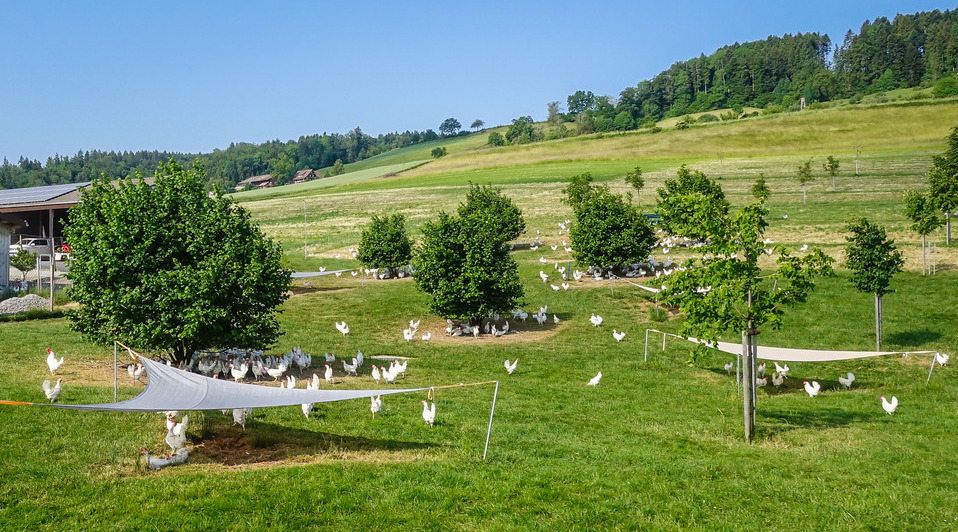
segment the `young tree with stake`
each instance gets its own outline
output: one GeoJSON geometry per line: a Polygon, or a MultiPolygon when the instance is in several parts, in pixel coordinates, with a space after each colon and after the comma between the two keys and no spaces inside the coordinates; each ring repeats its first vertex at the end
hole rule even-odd
{"type": "Polygon", "coordinates": [[[863,217],[850,223],[847,228],[853,235],[845,238],[849,244],[845,250],[846,266],[853,272],[850,280],[860,292],[875,294],[876,346],[876,350],[881,351],[882,299],[884,295],[893,292],[889,287],[890,282],[894,275],[902,271],[904,260],[901,253],[895,246],[893,240],[888,239],[884,228],[873,224],[863,217]]]}

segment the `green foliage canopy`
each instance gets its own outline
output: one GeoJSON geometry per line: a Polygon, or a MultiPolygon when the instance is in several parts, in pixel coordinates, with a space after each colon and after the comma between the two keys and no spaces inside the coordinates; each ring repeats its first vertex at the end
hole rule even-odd
{"type": "Polygon", "coordinates": [[[25,278],[25,274],[36,268],[36,254],[25,249],[20,248],[16,254],[9,257],[9,264],[20,271],[22,275],[22,278],[25,278]]]}
{"type": "Polygon", "coordinates": [[[894,291],[888,288],[893,275],[902,271],[904,260],[901,253],[894,245],[894,240],[888,239],[884,228],[873,224],[863,217],[850,223],[847,228],[853,235],[845,237],[848,244],[845,251],[846,259],[845,264],[853,272],[850,280],[859,291],[883,296],[894,291]]]}
{"type": "Polygon", "coordinates": [[[710,236],[705,225],[693,223],[695,219],[707,212],[711,216],[725,216],[729,209],[729,203],[718,183],[702,172],[689,170],[685,164],[678,170],[676,179],[666,179],[663,188],[658,189],[657,212],[662,216],[658,225],[668,233],[703,240],[710,236]]]}
{"type": "Polygon", "coordinates": [[[574,208],[579,203],[593,190],[592,183],[594,179],[590,171],[582,174],[576,175],[571,178],[569,184],[561,190],[568,197],[564,200],[574,208]]]}
{"type": "Polygon", "coordinates": [[[391,270],[409,264],[411,260],[413,242],[406,234],[405,217],[401,214],[380,217],[374,214],[369,225],[362,233],[357,258],[363,265],[369,268],[387,268],[391,270]]]}
{"type": "Polygon", "coordinates": [[[72,328],[96,343],[107,343],[118,340],[135,347],[165,351],[178,362],[199,349],[237,346],[264,349],[273,344],[280,334],[276,308],[287,299],[291,272],[281,265],[281,250],[252,223],[248,212],[217,193],[209,197],[204,190],[203,169],[196,163],[190,171],[172,161],[159,166],[154,186],[147,185],[142,178],[121,180],[115,189],[106,178],[96,182],[82,194],[82,202],[70,210],[71,223],[65,228],[65,237],[71,244],[73,261],[68,277],[73,283],[71,297],[81,305],[69,313],[72,328]]]}
{"type": "Polygon", "coordinates": [[[417,288],[430,296],[430,308],[437,314],[446,318],[468,319],[477,324],[490,312],[505,312],[518,306],[524,294],[518,274],[518,265],[509,254],[507,243],[509,236],[524,229],[524,221],[519,210],[496,189],[473,186],[466,202],[460,206],[458,217],[441,212],[437,221],[427,222],[423,227],[423,239],[417,247],[413,263],[417,288]]]}
{"type": "Polygon", "coordinates": [[[919,191],[911,190],[905,192],[904,199],[904,213],[912,222],[911,229],[922,236],[926,236],[936,229],[944,224],[944,221],[930,199],[919,191]]]}
{"type": "Polygon", "coordinates": [[[929,194],[932,201],[937,208],[943,212],[954,213],[958,208],[958,127],[954,127],[949,135],[948,140],[948,146],[945,152],[932,157],[933,165],[929,174],[929,194]]]}
{"type": "Polygon", "coordinates": [[[453,118],[446,118],[442,123],[439,128],[440,133],[444,134],[449,136],[454,135],[461,129],[461,123],[457,119],[453,118]]]}
{"type": "Polygon", "coordinates": [[[653,230],[637,208],[624,200],[621,195],[611,193],[606,186],[595,187],[580,200],[573,204],[575,223],[570,231],[574,257],[577,262],[604,269],[615,269],[646,260],[656,241],[653,230]]]}

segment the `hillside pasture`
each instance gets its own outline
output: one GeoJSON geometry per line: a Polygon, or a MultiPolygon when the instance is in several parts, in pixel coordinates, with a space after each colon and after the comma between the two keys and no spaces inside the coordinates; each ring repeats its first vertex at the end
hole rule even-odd
{"type": "MultiPolygon", "coordinates": [[[[651,294],[627,282],[585,279],[557,292],[538,278],[540,269],[558,282],[557,265],[582,269],[562,247],[558,223],[573,217],[561,191],[571,175],[588,171],[619,193],[630,191],[621,176],[639,164],[645,172],[642,210],[652,210],[654,191],[684,163],[718,178],[735,207],[752,200],[749,188],[761,172],[771,189],[768,237],[793,249],[817,245],[838,260],[836,277],[822,279],[806,303],[786,312],[781,329],[763,328],[759,345],[862,350],[874,349],[873,297],[854,290],[841,263],[845,223],[860,215],[885,226],[906,254],[906,267],[884,300],[884,349],[911,351],[938,350],[958,356],[958,244],[946,248],[937,232],[939,274],[921,276],[918,240],[900,211],[903,190],[924,187],[931,154],[942,151],[948,127],[958,122],[958,104],[821,110],[659,133],[568,139],[539,145],[460,151],[389,178],[384,168],[357,171],[316,185],[235,195],[267,234],[283,246],[288,264],[298,271],[358,268],[350,253],[372,214],[405,213],[411,236],[419,238],[423,223],[463,202],[469,182],[497,184],[521,208],[528,224],[523,244],[539,235],[546,245],[537,250],[515,246],[528,312],[548,304],[547,324],[509,322],[514,332],[503,338],[450,338],[411,279],[376,281],[349,273],[299,279],[279,318],[284,335],[271,353],[299,346],[314,356],[313,371],[325,351],[349,359],[361,348],[368,361],[358,377],[345,377],[337,360],[335,389],[376,388],[369,367],[408,358],[409,369],[395,386],[424,387],[498,380],[500,384],[487,461],[482,458],[493,390],[491,385],[436,390],[437,424],[430,428],[421,419],[423,394],[386,396],[375,421],[365,400],[317,405],[308,420],[297,406],[255,410],[243,431],[221,412],[190,412],[190,463],[156,472],[144,470],[138,451],[164,452],[162,415],[83,413],[49,408],[0,405],[0,521],[15,529],[170,529],[183,530],[322,529],[485,530],[672,529],[933,530],[956,526],[958,395],[952,365],[935,369],[928,384],[929,354],[896,355],[827,363],[794,363],[784,386],[758,389],[756,442],[743,442],[742,400],[723,364],[732,357],[712,351],[690,364],[690,344],[652,333],[647,362],[642,359],[646,328],[679,333],[682,315],[656,318],[651,294]],[[805,205],[794,169],[810,157],[815,175],[805,205]],[[835,192],[820,166],[827,154],[838,157],[842,165],[835,192]],[[433,342],[402,340],[409,320],[422,320],[419,333],[432,332],[433,342]],[[902,404],[893,416],[882,411],[879,396],[897,396],[902,404]],[[803,391],[802,380],[820,381],[823,392],[813,399],[803,391]],[[858,377],[850,390],[841,389],[836,378],[850,371],[858,377]],[[854,176],[855,142],[862,142],[859,177],[854,176]],[[506,375],[502,361],[518,359],[516,374],[506,375]],[[332,324],[346,320],[352,332],[343,337],[332,324]],[[587,321],[592,312],[605,317],[598,329],[587,321]],[[900,138],[872,131],[877,126],[902,133],[900,138]],[[600,370],[604,377],[596,388],[585,384],[600,370]],[[303,201],[308,257],[303,257],[303,201]],[[612,328],[627,334],[621,343],[612,339],[612,328]]],[[[112,402],[113,348],[88,344],[61,319],[1,324],[0,399],[45,402],[39,383],[52,377],[43,363],[48,346],[64,356],[62,403],[112,402]]],[[[142,390],[120,368],[118,397],[125,400],[142,390]]],[[[656,259],[687,257],[689,250],[656,251],[656,259]]]]}

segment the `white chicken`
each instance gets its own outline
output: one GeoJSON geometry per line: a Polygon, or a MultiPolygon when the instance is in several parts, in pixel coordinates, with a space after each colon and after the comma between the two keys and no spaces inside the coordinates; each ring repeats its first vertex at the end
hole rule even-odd
{"type": "Polygon", "coordinates": [[[416,330],[414,329],[407,328],[402,331],[403,337],[407,342],[411,341],[415,338],[416,330]]]}
{"type": "Polygon", "coordinates": [[[773,385],[777,387],[782,385],[784,381],[784,377],[783,377],[778,373],[777,372],[773,374],[772,379],[773,385]]]}
{"type": "Polygon", "coordinates": [[[184,416],[181,422],[178,423],[174,421],[173,426],[169,429],[165,438],[165,442],[169,445],[174,453],[185,445],[188,423],[188,416],[184,416]]]}
{"type": "Polygon", "coordinates": [[[761,378],[765,377],[766,367],[766,363],[764,362],[757,366],[757,375],[760,379],[761,378]]]}
{"type": "Polygon", "coordinates": [[[893,414],[896,410],[899,403],[897,397],[893,396],[890,402],[882,394],[881,399],[883,408],[889,415],[893,414]]]}
{"type": "Polygon", "coordinates": [[[423,408],[422,417],[424,420],[430,427],[434,425],[435,417],[435,403],[433,402],[431,406],[427,405],[427,401],[422,400],[423,408]]]}
{"type": "Polygon", "coordinates": [[[848,372],[846,378],[840,375],[838,379],[840,384],[847,389],[851,389],[850,388],[855,380],[854,373],[848,372]]]}
{"type": "Polygon", "coordinates": [[[233,363],[230,363],[230,369],[231,375],[236,382],[242,381],[246,376],[249,370],[249,366],[247,362],[243,361],[239,368],[236,368],[233,363]]]}
{"type": "Polygon", "coordinates": [[[45,380],[42,384],[42,388],[45,393],[46,397],[50,400],[51,403],[56,401],[62,390],[61,386],[62,378],[58,378],[55,386],[51,387],[50,380],[45,380]]]}
{"type": "Polygon", "coordinates": [[[324,354],[324,358],[326,363],[334,363],[336,359],[334,354],[330,353],[328,353],[328,352],[324,354]]]}
{"type": "Polygon", "coordinates": [[[394,361],[394,366],[391,370],[395,375],[402,374],[404,377],[408,364],[408,360],[405,360],[401,363],[397,360],[394,361]]]}
{"type": "Polygon", "coordinates": [[[343,322],[336,322],[335,325],[338,331],[344,336],[349,334],[349,328],[345,321],[341,321],[343,322]]]}
{"type": "Polygon", "coordinates": [[[382,410],[382,404],[381,395],[376,397],[370,397],[371,401],[371,405],[370,409],[372,413],[372,418],[375,419],[376,414],[382,410]]]}
{"type": "Polygon", "coordinates": [[[342,360],[343,368],[346,374],[353,374],[351,375],[357,376],[357,364],[347,364],[345,360],[342,360]]]}
{"type": "Polygon", "coordinates": [[[245,431],[245,426],[247,413],[247,409],[244,408],[232,409],[233,420],[233,424],[239,424],[245,431]]]}
{"type": "Polygon", "coordinates": [[[380,370],[376,365],[372,365],[371,368],[371,376],[376,382],[378,386],[381,376],[380,370]]]}
{"type": "Polygon", "coordinates": [[[539,275],[542,280],[543,284],[544,283],[548,282],[548,276],[544,271],[540,270],[539,275]]]}
{"type": "Polygon", "coordinates": [[[614,338],[617,342],[621,342],[627,334],[624,332],[616,332],[618,331],[614,328],[612,333],[614,338]]]}
{"type": "Polygon", "coordinates": [[[554,291],[558,291],[561,289],[560,286],[554,285],[555,284],[550,284],[550,286],[554,291]]]}
{"type": "Polygon", "coordinates": [[[591,379],[587,384],[589,386],[597,386],[599,383],[602,377],[602,373],[603,372],[599,371],[596,376],[591,379]]]}
{"type": "Polygon", "coordinates": [[[329,364],[325,364],[325,366],[324,377],[327,382],[327,383],[332,384],[333,382],[333,371],[329,364]]]}
{"type": "Polygon", "coordinates": [[[571,284],[564,282],[561,284],[563,290],[568,290],[571,284]]]}
{"type": "Polygon", "coordinates": [[[64,359],[62,356],[58,359],[55,356],[54,352],[48,348],[48,353],[46,361],[49,369],[52,375],[63,363],[64,359]]]}
{"type": "Polygon", "coordinates": [[[433,333],[429,332],[428,333],[424,333],[421,337],[423,341],[428,342],[431,340],[432,334],[433,333]]]}
{"type": "Polygon", "coordinates": [[[787,375],[790,369],[788,365],[786,363],[784,366],[780,366],[777,362],[773,362],[777,373],[779,373],[782,377],[783,378],[787,378],[787,375]]]}
{"type": "Polygon", "coordinates": [[[756,378],[756,386],[761,387],[766,386],[767,384],[767,378],[763,377],[764,378],[756,378]]]}
{"type": "Polygon", "coordinates": [[[805,391],[807,392],[810,397],[814,397],[819,394],[821,386],[817,381],[813,381],[810,383],[807,381],[803,381],[805,391]]]}
{"type": "Polygon", "coordinates": [[[515,361],[510,364],[509,360],[507,358],[504,362],[504,366],[506,370],[509,375],[513,374],[516,368],[518,360],[516,357],[515,361]]]}
{"type": "Polygon", "coordinates": [[[382,367],[381,376],[383,379],[385,384],[390,384],[394,382],[397,374],[389,369],[382,367]]]}
{"type": "Polygon", "coordinates": [[[589,320],[592,325],[596,327],[600,326],[603,320],[604,319],[600,316],[593,313],[590,318],[589,320]]]}
{"type": "Polygon", "coordinates": [[[728,374],[730,375],[734,368],[734,364],[730,361],[729,361],[724,364],[724,367],[728,374]]]}
{"type": "Polygon", "coordinates": [[[935,359],[937,363],[941,366],[946,366],[950,357],[948,354],[940,353],[936,352],[935,355],[935,359]]]}
{"type": "Polygon", "coordinates": [[[274,378],[274,381],[278,381],[281,378],[288,368],[287,364],[280,364],[273,368],[265,368],[268,375],[274,378]]]}
{"type": "Polygon", "coordinates": [[[136,364],[131,364],[127,367],[129,375],[135,384],[141,378],[145,370],[145,369],[142,363],[134,363],[136,364]]]}
{"type": "Polygon", "coordinates": [[[410,320],[409,323],[409,327],[412,329],[418,329],[419,326],[421,322],[421,320],[410,320]]]}

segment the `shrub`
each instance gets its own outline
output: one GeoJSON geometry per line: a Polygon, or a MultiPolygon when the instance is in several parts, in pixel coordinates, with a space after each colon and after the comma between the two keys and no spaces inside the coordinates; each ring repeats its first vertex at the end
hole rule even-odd
{"type": "Polygon", "coordinates": [[[697,121],[700,123],[704,123],[715,122],[719,121],[719,117],[718,117],[713,114],[707,113],[698,117],[697,121]]]}
{"type": "Polygon", "coordinates": [[[740,113],[733,110],[730,110],[721,114],[720,117],[722,121],[727,121],[739,119],[740,113]]]}
{"type": "Polygon", "coordinates": [[[958,95],[958,78],[952,76],[941,78],[938,82],[937,82],[932,90],[932,95],[936,98],[943,98],[958,95]]]}
{"type": "Polygon", "coordinates": [[[488,146],[503,146],[505,143],[505,139],[503,135],[496,131],[494,131],[489,134],[487,142],[488,146]]]}

